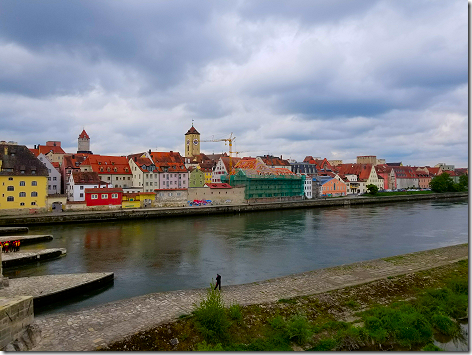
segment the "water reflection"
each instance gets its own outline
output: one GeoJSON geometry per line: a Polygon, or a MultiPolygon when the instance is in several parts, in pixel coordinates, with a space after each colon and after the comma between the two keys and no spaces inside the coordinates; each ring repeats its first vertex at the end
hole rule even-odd
{"type": "Polygon", "coordinates": [[[57,247],[67,248],[67,257],[35,265],[3,270],[6,277],[22,277],[39,275],[90,272],[115,272],[115,285],[104,292],[65,309],[71,309],[154,292],[206,287],[217,272],[223,276],[223,285],[247,283],[326,267],[468,242],[468,202],[466,198],[456,201],[438,202],[434,201],[359,207],[360,206],[261,212],[242,214],[112,222],[71,225],[55,225],[30,228],[30,234],[53,234],[53,241],[36,245],[24,246],[24,250],[57,247]]]}

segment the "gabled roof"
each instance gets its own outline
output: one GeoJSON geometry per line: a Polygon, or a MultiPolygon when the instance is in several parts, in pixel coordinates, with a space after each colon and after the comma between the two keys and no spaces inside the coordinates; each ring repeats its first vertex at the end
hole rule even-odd
{"type": "Polygon", "coordinates": [[[428,166],[426,167],[430,174],[430,175],[435,176],[439,175],[439,172],[443,169],[440,167],[430,167],[428,166]]]}
{"type": "Polygon", "coordinates": [[[82,165],[87,165],[92,167],[92,171],[102,174],[132,174],[127,157],[123,156],[108,156],[98,155],[92,154],[87,157],[85,161],[82,162],[82,165]]]}
{"type": "Polygon", "coordinates": [[[283,160],[282,158],[271,156],[265,155],[267,156],[262,156],[260,157],[265,164],[269,166],[290,166],[290,164],[287,160],[283,160]]]}
{"type": "Polygon", "coordinates": [[[83,138],[87,139],[91,139],[90,138],[84,129],[79,136],[78,138],[85,139],[83,138]]]}
{"type": "Polygon", "coordinates": [[[74,184],[84,185],[85,184],[107,184],[103,182],[102,182],[97,172],[85,172],[79,171],[77,172],[72,172],[72,177],[74,181],[74,184]]]}
{"type": "Polygon", "coordinates": [[[393,169],[395,173],[397,179],[410,179],[419,178],[415,169],[409,166],[394,166],[393,169]]]}
{"type": "Polygon", "coordinates": [[[245,158],[241,160],[235,165],[230,174],[232,175],[236,173],[238,170],[242,170],[247,176],[264,175],[275,175],[279,176],[284,175],[292,175],[296,176],[297,175],[290,170],[285,168],[273,168],[269,167],[259,158],[245,158]]]}
{"type": "Polygon", "coordinates": [[[70,155],[68,154],[63,157],[63,162],[62,167],[65,169],[80,169],[80,165],[86,160],[89,154],[79,153],[70,155]]]}
{"type": "Polygon", "coordinates": [[[340,175],[357,175],[358,179],[358,181],[367,181],[370,175],[372,168],[372,164],[341,164],[334,167],[336,172],[340,175]]]}
{"type": "Polygon", "coordinates": [[[29,148],[29,149],[36,157],[40,154],[44,154],[45,155],[51,152],[54,154],[66,154],[64,150],[60,147],[62,146],[52,146],[42,145],[38,145],[36,149],[34,148],[29,148]]]}
{"type": "Polygon", "coordinates": [[[161,170],[157,167],[155,165],[152,160],[146,157],[141,154],[136,154],[128,156],[129,160],[132,160],[142,172],[146,173],[151,172],[161,172],[161,170]],[[149,170],[152,169],[151,166],[155,168],[155,170],[149,170]]]}
{"type": "MultiPolygon", "coordinates": [[[[223,156],[220,158],[223,163],[225,167],[226,172],[229,172],[229,157],[225,157],[223,156]]],[[[234,168],[236,165],[241,159],[242,158],[236,157],[231,157],[232,164],[232,168],[234,168]]]]}
{"type": "Polygon", "coordinates": [[[48,170],[44,164],[24,145],[8,144],[0,144],[0,162],[1,168],[0,175],[22,175],[29,176],[33,175],[40,176],[48,176],[48,170]]]}
{"type": "Polygon", "coordinates": [[[392,168],[386,164],[379,164],[375,166],[375,169],[378,175],[379,174],[384,173],[389,174],[391,172],[392,168]]]}
{"type": "Polygon", "coordinates": [[[159,172],[163,171],[172,172],[188,172],[185,166],[183,157],[177,152],[169,151],[171,152],[151,152],[150,155],[155,165],[159,170],[159,172]]]}
{"type": "Polygon", "coordinates": [[[192,124],[192,126],[185,135],[194,134],[198,134],[198,135],[200,134],[193,126],[192,124]]]}

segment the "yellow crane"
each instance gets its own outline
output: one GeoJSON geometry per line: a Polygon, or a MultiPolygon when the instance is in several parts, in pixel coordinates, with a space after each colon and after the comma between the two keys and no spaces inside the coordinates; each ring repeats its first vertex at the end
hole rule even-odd
{"type": "Polygon", "coordinates": [[[224,141],[226,146],[227,143],[229,143],[229,169],[228,174],[230,174],[232,169],[232,144],[236,138],[237,137],[233,137],[233,134],[232,131],[229,138],[216,139],[206,140],[201,140],[201,142],[217,142],[224,141]]]}

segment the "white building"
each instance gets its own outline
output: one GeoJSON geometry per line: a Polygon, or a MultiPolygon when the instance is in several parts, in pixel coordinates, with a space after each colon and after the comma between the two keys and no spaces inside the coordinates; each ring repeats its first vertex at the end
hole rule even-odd
{"type": "Polygon", "coordinates": [[[49,175],[48,176],[48,195],[59,194],[61,193],[61,174],[43,153],[40,153],[37,158],[45,165],[48,170],[49,175]]]}
{"type": "Polygon", "coordinates": [[[85,201],[85,189],[90,188],[111,188],[114,186],[112,184],[101,181],[98,173],[92,172],[73,172],[69,178],[69,182],[68,186],[67,197],[69,201],[85,201]]]}

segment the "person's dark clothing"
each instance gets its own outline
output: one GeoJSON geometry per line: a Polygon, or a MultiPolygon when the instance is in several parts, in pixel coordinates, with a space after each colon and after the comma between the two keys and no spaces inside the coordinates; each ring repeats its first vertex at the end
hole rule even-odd
{"type": "Polygon", "coordinates": [[[218,273],[216,279],[216,284],[214,289],[216,290],[218,287],[220,291],[221,289],[221,277],[218,273]]]}

